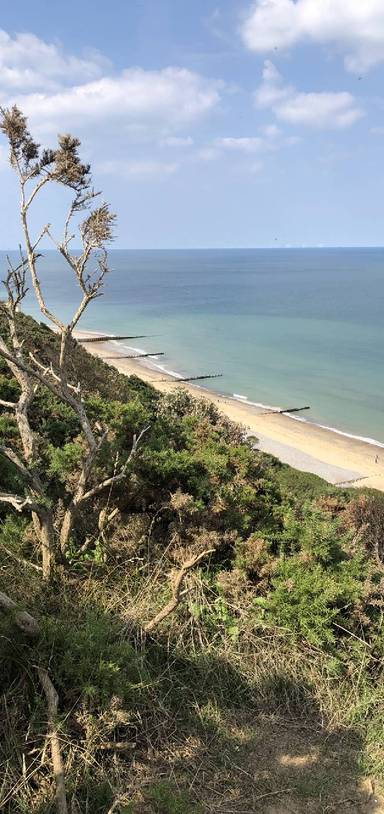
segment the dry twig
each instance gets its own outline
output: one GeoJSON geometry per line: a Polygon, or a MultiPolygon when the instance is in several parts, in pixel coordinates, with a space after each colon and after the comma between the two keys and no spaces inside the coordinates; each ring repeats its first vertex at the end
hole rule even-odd
{"type": "Polygon", "coordinates": [[[193,555],[183,563],[176,576],[173,586],[172,598],[170,600],[159,612],[155,617],[144,625],[144,631],[147,633],[152,632],[155,627],[175,610],[180,603],[182,586],[186,575],[199,561],[209,554],[213,553],[214,549],[210,549],[204,551],[197,555],[193,555]]]}

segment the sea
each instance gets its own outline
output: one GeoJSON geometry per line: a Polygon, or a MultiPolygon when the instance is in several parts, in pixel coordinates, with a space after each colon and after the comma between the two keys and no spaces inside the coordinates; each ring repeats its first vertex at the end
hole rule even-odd
{"type": "MultiPolygon", "coordinates": [[[[222,375],[201,381],[200,385],[243,401],[285,409],[307,407],[311,409],[295,414],[296,419],[308,420],[344,433],[384,443],[384,248],[277,249],[112,250],[109,255],[111,271],[106,277],[102,296],[90,304],[78,327],[107,334],[126,334],[141,337],[120,343],[119,348],[127,352],[164,353],[153,360],[155,379],[163,370],[185,377],[222,375]]],[[[64,320],[69,318],[79,300],[78,290],[62,259],[48,250],[39,261],[42,286],[48,303],[64,320]]],[[[30,291],[23,310],[40,318],[30,291]]],[[[3,251],[0,255],[1,272],[6,270],[6,256],[3,251]]]]}

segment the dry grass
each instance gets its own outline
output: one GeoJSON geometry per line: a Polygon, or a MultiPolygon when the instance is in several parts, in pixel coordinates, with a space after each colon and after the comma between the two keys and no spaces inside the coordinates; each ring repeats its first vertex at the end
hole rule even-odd
{"type": "MultiPolygon", "coordinates": [[[[143,671],[129,701],[110,696],[97,706],[81,692],[61,693],[60,729],[71,814],[107,814],[110,810],[122,814],[226,814],[330,814],[341,811],[350,814],[378,814],[384,810],[371,785],[360,786],[364,775],[365,731],[357,713],[362,669],[341,678],[331,676],[327,657],[315,648],[298,644],[287,632],[266,627],[255,631],[246,594],[229,601],[230,619],[224,612],[206,578],[198,571],[187,574],[185,584],[187,591],[179,608],[150,636],[144,635],[142,623],[154,616],[169,597],[167,578],[172,566],[165,553],[161,566],[151,571],[146,563],[131,557],[129,572],[125,561],[107,565],[84,564],[75,579],[62,577],[58,623],[67,616],[76,625],[88,609],[95,609],[117,625],[122,643],[128,642],[143,671]]],[[[22,643],[14,650],[14,674],[20,674],[2,696],[1,721],[3,729],[1,810],[8,814],[49,814],[54,811],[49,759],[45,737],[46,717],[32,666],[36,653],[29,654],[22,643]]],[[[54,612],[56,599],[41,593],[38,581],[31,578],[29,602],[37,616],[54,612]]]]}

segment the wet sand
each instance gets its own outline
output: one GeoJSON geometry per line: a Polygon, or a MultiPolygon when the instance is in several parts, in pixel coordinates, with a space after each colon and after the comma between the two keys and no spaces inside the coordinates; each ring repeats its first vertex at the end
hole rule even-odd
{"type": "MultiPolygon", "coordinates": [[[[243,425],[249,434],[253,434],[258,438],[257,446],[264,451],[274,455],[282,461],[300,470],[316,474],[333,484],[369,487],[384,491],[384,448],[358,439],[348,437],[310,423],[295,420],[286,415],[269,412],[263,409],[188,383],[179,384],[176,379],[151,366],[150,362],[142,360],[123,359],[116,345],[110,342],[84,343],[87,352],[100,357],[111,356],[107,361],[125,375],[136,375],[163,392],[172,392],[177,386],[183,387],[194,396],[215,403],[228,418],[243,425]]],[[[78,339],[97,335],[96,332],[76,331],[78,339]]]]}

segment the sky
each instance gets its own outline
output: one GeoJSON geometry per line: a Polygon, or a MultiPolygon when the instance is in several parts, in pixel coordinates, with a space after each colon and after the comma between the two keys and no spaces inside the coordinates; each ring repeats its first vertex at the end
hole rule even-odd
{"type": "MultiPolygon", "coordinates": [[[[154,0],[64,1],[20,0],[16,3],[3,3],[0,13],[0,105],[6,107],[16,102],[28,118],[31,131],[43,146],[54,146],[57,133],[70,132],[81,139],[84,159],[91,162],[95,186],[118,215],[115,248],[180,248],[384,245],[383,147],[384,143],[384,0],[154,0]]],[[[16,180],[8,165],[6,143],[0,140],[0,249],[13,249],[19,242],[16,180]]],[[[37,202],[33,225],[50,221],[59,230],[63,204],[61,191],[37,202]]]]}

